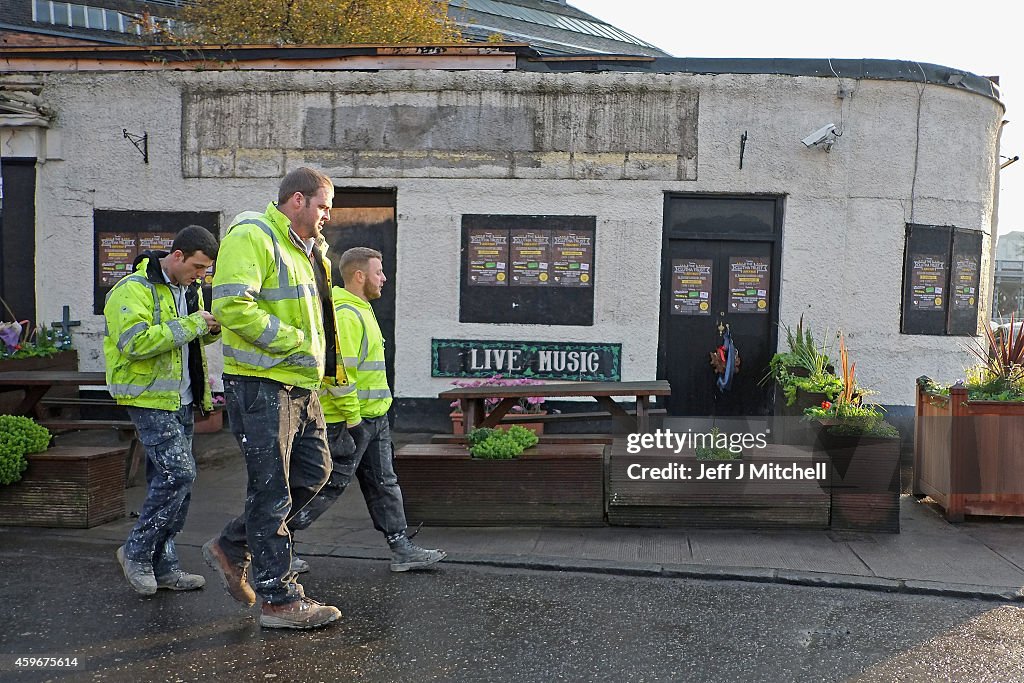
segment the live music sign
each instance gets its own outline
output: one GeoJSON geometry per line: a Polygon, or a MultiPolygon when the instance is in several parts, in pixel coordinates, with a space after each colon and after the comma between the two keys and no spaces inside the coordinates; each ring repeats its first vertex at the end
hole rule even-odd
{"type": "Polygon", "coordinates": [[[591,381],[619,381],[621,376],[621,344],[477,340],[432,339],[432,377],[489,377],[495,375],[512,378],[591,381]]]}

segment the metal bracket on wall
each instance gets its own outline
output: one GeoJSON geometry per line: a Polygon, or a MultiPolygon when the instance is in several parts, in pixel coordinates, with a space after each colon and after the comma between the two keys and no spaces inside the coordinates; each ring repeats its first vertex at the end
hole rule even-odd
{"type": "Polygon", "coordinates": [[[135,135],[130,133],[125,129],[123,129],[123,134],[124,138],[129,140],[140,152],[143,155],[144,163],[148,164],[148,133],[144,132],[142,136],[135,135]]]}

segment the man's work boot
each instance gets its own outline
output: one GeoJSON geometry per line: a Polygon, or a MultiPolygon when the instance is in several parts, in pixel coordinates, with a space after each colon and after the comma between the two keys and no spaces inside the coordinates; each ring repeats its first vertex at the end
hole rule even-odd
{"type": "Polygon", "coordinates": [[[138,593],[144,595],[151,595],[157,592],[157,582],[151,565],[127,559],[124,554],[124,545],[116,549],[116,557],[130,586],[138,593]]]}
{"type": "Polygon", "coordinates": [[[246,576],[247,570],[245,566],[232,563],[220,548],[218,539],[214,538],[203,545],[202,550],[204,558],[208,565],[217,571],[224,586],[233,599],[247,606],[254,606],[256,599],[255,592],[248,583],[246,576]]]}
{"type": "Polygon", "coordinates": [[[262,604],[259,622],[261,627],[271,628],[313,629],[324,626],[340,618],[343,614],[335,607],[326,605],[302,596],[299,600],[281,605],[274,605],[266,602],[262,604]]]}
{"type": "Polygon", "coordinates": [[[310,566],[308,562],[296,555],[293,555],[289,569],[297,574],[306,573],[310,571],[310,566]]]}
{"type": "Polygon", "coordinates": [[[206,581],[203,576],[186,572],[180,569],[174,569],[167,573],[156,577],[157,587],[160,589],[165,589],[177,591],[187,591],[201,589],[205,585],[206,581]]]}
{"type": "Polygon", "coordinates": [[[425,549],[415,545],[404,533],[395,537],[390,537],[388,541],[392,554],[391,571],[400,572],[425,568],[438,562],[447,557],[447,552],[437,549],[425,549]]]}

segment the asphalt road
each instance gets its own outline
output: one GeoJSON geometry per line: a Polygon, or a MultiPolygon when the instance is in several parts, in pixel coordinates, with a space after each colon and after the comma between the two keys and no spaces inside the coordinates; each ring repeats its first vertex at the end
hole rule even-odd
{"type": "Polygon", "coordinates": [[[340,606],[345,618],[324,630],[309,632],[260,630],[251,611],[231,601],[201,560],[198,548],[181,548],[186,568],[199,569],[212,581],[204,591],[140,597],[127,587],[109,544],[69,541],[31,532],[14,532],[0,538],[0,681],[338,681],[781,681],[1024,681],[1024,608],[991,602],[813,587],[493,569],[448,565],[427,573],[391,574],[385,562],[310,557],[314,572],[303,579],[307,595],[340,606]],[[77,656],[79,670],[25,672],[15,667],[15,655],[77,656]]]}

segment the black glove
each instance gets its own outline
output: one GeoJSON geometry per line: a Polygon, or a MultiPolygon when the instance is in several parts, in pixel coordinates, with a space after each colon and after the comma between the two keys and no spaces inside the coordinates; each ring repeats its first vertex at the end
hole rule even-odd
{"type": "Polygon", "coordinates": [[[371,432],[364,420],[353,426],[348,426],[347,431],[352,438],[355,444],[355,454],[363,454],[371,437],[371,432]]]}

